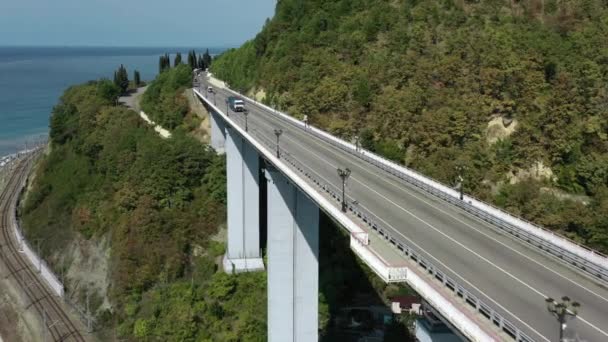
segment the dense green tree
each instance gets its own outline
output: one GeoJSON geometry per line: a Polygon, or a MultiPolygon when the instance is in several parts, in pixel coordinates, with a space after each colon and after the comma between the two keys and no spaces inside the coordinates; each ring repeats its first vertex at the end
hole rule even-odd
{"type": "Polygon", "coordinates": [[[208,49],[206,49],[205,53],[203,55],[203,60],[206,66],[210,66],[212,62],[212,56],[210,54],[208,49]]]}
{"type": "Polygon", "coordinates": [[[168,54],[166,54],[164,55],[159,57],[159,73],[161,73],[166,70],[169,69],[170,69],[171,65],[170,58],[168,54]]]}
{"type": "Polygon", "coordinates": [[[114,84],[118,87],[119,87],[122,93],[126,92],[129,86],[128,72],[127,71],[125,67],[121,64],[118,70],[114,72],[114,84]]]}
{"type": "Polygon", "coordinates": [[[206,65],[202,56],[203,55],[199,55],[197,62],[197,67],[204,70],[207,68],[207,65],[206,65]]]}
{"type": "Polygon", "coordinates": [[[172,130],[181,124],[188,110],[188,104],[187,100],[183,95],[183,91],[191,85],[192,75],[192,71],[189,66],[182,64],[176,67],[162,73],[152,82],[142,97],[141,105],[143,110],[156,122],[168,129],[172,130]]]}
{"type": "MultiPolygon", "coordinates": [[[[265,24],[260,33],[237,49],[227,50],[213,62],[212,71],[237,90],[247,91],[263,89],[266,95],[265,101],[295,116],[308,115],[312,122],[349,140],[360,131],[362,145],[450,184],[454,182],[454,168],[457,161],[469,161],[471,191],[484,199],[502,203],[494,191],[520,169],[528,169],[540,162],[551,168],[555,177],[547,179],[545,186],[595,198],[600,188],[608,186],[605,165],[608,152],[608,84],[603,80],[608,73],[608,20],[608,3],[602,0],[562,1],[529,2],[504,0],[482,1],[447,1],[441,0],[392,2],[382,1],[283,0],[278,3],[275,16],[265,24]],[[515,133],[497,143],[490,143],[491,133],[488,124],[493,119],[502,119],[506,126],[513,122],[515,133]]],[[[541,192],[535,192],[525,201],[515,201],[509,208],[539,222],[549,221],[548,215],[535,215],[534,201],[547,200],[541,192]]],[[[598,220],[588,219],[585,229],[567,229],[567,224],[551,224],[550,228],[587,240],[589,232],[603,237],[598,220]]],[[[562,209],[551,215],[566,223],[570,212],[554,196],[554,207],[562,209]]],[[[603,216],[599,212],[585,211],[592,218],[603,216]]],[[[600,248],[608,252],[608,244],[600,248]]]]}
{"type": "Polygon", "coordinates": [[[135,70],[134,72],[133,81],[136,87],[139,87],[141,83],[141,79],[140,74],[138,70],[135,70]]]}
{"type": "Polygon", "coordinates": [[[176,67],[181,64],[182,60],[182,58],[181,53],[177,52],[174,59],[174,67],[176,67]]]}
{"type": "Polygon", "coordinates": [[[197,56],[195,51],[194,50],[190,50],[188,54],[188,63],[192,69],[194,69],[198,67],[197,62],[197,56]]]}

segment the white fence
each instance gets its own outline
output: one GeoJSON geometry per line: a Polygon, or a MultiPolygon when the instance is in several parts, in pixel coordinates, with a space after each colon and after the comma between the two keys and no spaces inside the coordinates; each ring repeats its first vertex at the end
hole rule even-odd
{"type": "Polygon", "coordinates": [[[387,283],[396,282],[404,282],[407,280],[408,270],[406,267],[393,267],[389,265],[378,255],[367,246],[352,235],[350,236],[350,247],[359,257],[362,260],[378,275],[387,283]]]}
{"type": "MultiPolygon", "coordinates": [[[[36,254],[27,241],[16,219],[16,206],[20,196],[15,201],[11,203],[12,229],[19,244],[20,250],[27,258],[52,290],[56,294],[62,298],[64,295],[64,287],[58,278],[44,260],[36,254]]],[[[22,188],[26,186],[27,177],[26,179],[25,177],[20,187],[22,188]]]]}
{"type": "Polygon", "coordinates": [[[430,194],[440,198],[460,208],[523,241],[545,252],[558,258],[596,278],[608,282],[608,257],[567,238],[509,213],[499,208],[468,195],[464,196],[462,201],[459,197],[459,192],[435,180],[429,178],[415,171],[386,159],[372,152],[358,148],[354,145],[317,128],[310,126],[305,128],[303,122],[277,110],[228,88],[224,88],[247,101],[276,115],[294,126],[306,131],[335,146],[381,169],[430,194]]]}

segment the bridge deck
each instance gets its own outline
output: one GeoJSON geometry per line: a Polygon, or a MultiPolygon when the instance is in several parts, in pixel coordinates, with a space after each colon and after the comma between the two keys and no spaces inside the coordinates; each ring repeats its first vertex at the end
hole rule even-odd
{"type": "MultiPolygon", "coordinates": [[[[302,164],[311,169],[326,183],[331,184],[338,189],[341,184],[337,174],[337,168],[349,167],[352,171],[346,190],[362,207],[376,215],[384,226],[394,231],[395,235],[423,255],[450,277],[456,280],[536,341],[556,341],[558,336],[558,322],[546,311],[544,299],[549,296],[557,299],[566,295],[582,304],[578,318],[568,324],[567,335],[590,341],[608,341],[608,289],[592,281],[558,261],[526,246],[497,231],[489,224],[472,217],[458,209],[412,187],[403,181],[339,149],[291,124],[262,108],[248,103],[248,128],[274,142],[274,128],[280,128],[284,132],[280,138],[280,145],[302,164]]],[[[215,100],[219,108],[224,108],[225,99],[231,95],[227,90],[215,87],[215,100]]],[[[244,114],[230,112],[230,116],[244,126],[244,114]]],[[[392,263],[406,257],[393,253],[388,253],[392,263]]],[[[201,93],[206,93],[206,85],[203,81],[200,88],[201,93]]]]}

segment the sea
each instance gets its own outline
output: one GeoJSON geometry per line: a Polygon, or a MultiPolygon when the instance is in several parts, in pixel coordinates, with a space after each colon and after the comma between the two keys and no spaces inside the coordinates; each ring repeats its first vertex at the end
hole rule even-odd
{"type": "MultiPolygon", "coordinates": [[[[170,47],[151,47],[147,48],[133,47],[0,47],[0,158],[24,149],[27,143],[31,144],[44,139],[48,136],[49,119],[52,109],[65,89],[72,85],[102,78],[112,79],[114,71],[122,64],[126,67],[131,80],[135,69],[140,72],[142,80],[151,81],[158,72],[158,56],[169,52],[172,61],[176,52],[182,53],[182,62],[187,62],[187,52],[193,49],[198,53],[203,53],[206,48],[170,47]]],[[[209,53],[216,56],[225,49],[209,47],[209,53]]]]}

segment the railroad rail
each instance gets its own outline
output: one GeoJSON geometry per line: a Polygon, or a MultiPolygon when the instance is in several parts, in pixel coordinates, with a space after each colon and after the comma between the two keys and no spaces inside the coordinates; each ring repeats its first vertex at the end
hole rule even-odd
{"type": "Polygon", "coordinates": [[[25,259],[18,242],[12,233],[12,226],[16,221],[16,206],[22,189],[25,185],[28,174],[41,150],[35,150],[14,161],[14,168],[10,175],[5,187],[0,196],[0,219],[2,233],[0,237],[0,257],[9,273],[3,276],[7,278],[12,277],[26,296],[29,303],[25,308],[26,310],[33,308],[40,316],[44,325],[42,333],[44,341],[87,341],[63,308],[59,298],[55,296],[39,275],[37,268],[25,259]]]}

